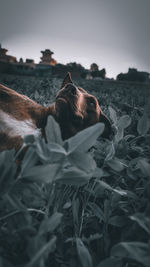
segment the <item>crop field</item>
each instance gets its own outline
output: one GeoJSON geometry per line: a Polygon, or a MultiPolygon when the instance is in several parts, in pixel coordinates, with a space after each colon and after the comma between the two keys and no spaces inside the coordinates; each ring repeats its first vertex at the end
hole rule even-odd
{"type": "MultiPolygon", "coordinates": [[[[24,138],[23,146],[17,153],[13,150],[1,152],[0,157],[0,267],[135,267],[150,267],[150,261],[150,84],[117,82],[116,81],[88,80],[83,79],[75,82],[80,86],[97,97],[102,109],[110,118],[116,129],[116,133],[112,141],[101,138],[104,126],[100,123],[85,129],[66,141],[62,141],[59,127],[52,117],[49,117],[46,129],[47,143],[39,137],[28,136],[24,138]],[[28,147],[20,167],[16,163],[24,147],[28,147]]],[[[54,101],[56,94],[60,87],[62,80],[55,78],[42,78],[0,75],[0,83],[28,96],[41,104],[46,106],[54,101]]]]}

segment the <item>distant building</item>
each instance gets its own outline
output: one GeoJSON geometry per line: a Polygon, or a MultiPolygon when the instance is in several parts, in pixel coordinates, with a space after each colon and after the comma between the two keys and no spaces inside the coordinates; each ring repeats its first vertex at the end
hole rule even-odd
{"type": "Polygon", "coordinates": [[[35,65],[35,63],[33,59],[26,59],[26,62],[25,63],[30,65],[33,66],[35,65]]]}
{"type": "Polygon", "coordinates": [[[35,75],[38,76],[48,76],[52,74],[52,67],[55,67],[57,63],[57,61],[51,56],[54,54],[50,49],[46,49],[43,51],[41,51],[42,55],[41,60],[39,64],[36,64],[35,75]]]}
{"type": "Polygon", "coordinates": [[[33,59],[26,59],[25,63],[21,57],[19,61],[17,61],[16,57],[8,55],[7,54],[8,50],[4,48],[0,45],[0,72],[2,73],[15,74],[28,75],[32,75],[34,74],[34,70],[36,66],[36,65],[33,59]]]}
{"type": "Polygon", "coordinates": [[[127,73],[121,73],[117,76],[117,80],[123,81],[127,81],[142,82],[149,82],[150,80],[150,73],[147,72],[139,71],[135,68],[129,68],[127,73]]]}
{"type": "Polygon", "coordinates": [[[62,78],[66,75],[67,72],[71,72],[74,79],[78,79],[82,78],[93,79],[93,78],[98,79],[105,79],[106,72],[105,69],[99,70],[98,64],[94,63],[93,63],[90,70],[84,68],[82,65],[75,62],[71,62],[65,65],[63,64],[57,63],[57,61],[52,57],[54,53],[49,49],[46,49],[40,52],[42,53],[41,60],[38,64],[35,63],[33,59],[29,59],[23,60],[23,58],[21,58],[17,61],[16,57],[8,55],[7,54],[8,50],[4,48],[3,49],[0,44],[0,73],[3,73],[17,75],[30,75],[40,77],[40,76],[47,77],[53,75],[57,77],[62,78]]]}
{"type": "Polygon", "coordinates": [[[11,73],[19,74],[28,75],[33,75],[34,73],[34,71],[36,67],[36,65],[33,59],[26,59],[25,63],[21,57],[18,63],[17,61],[16,63],[12,65],[11,69],[11,73]]]}
{"type": "Polygon", "coordinates": [[[16,57],[8,55],[7,54],[8,50],[4,48],[1,47],[1,43],[0,45],[0,62],[10,63],[14,63],[17,62],[16,57]]]}
{"type": "Polygon", "coordinates": [[[45,51],[41,51],[42,55],[40,64],[44,64],[54,66],[58,63],[57,62],[54,58],[52,58],[53,53],[54,54],[51,50],[47,49],[43,50],[45,51]]]}

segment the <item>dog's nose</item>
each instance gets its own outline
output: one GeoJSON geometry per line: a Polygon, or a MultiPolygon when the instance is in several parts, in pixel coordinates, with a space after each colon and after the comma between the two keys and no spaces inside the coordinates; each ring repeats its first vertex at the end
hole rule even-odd
{"type": "Polygon", "coordinates": [[[75,86],[72,84],[70,83],[66,85],[65,89],[69,92],[70,92],[74,95],[76,95],[77,91],[75,86]]]}

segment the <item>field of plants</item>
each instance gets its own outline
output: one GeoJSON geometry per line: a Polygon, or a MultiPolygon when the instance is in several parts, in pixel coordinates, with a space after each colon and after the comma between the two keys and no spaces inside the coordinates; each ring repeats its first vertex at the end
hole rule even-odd
{"type": "MultiPolygon", "coordinates": [[[[135,267],[150,267],[150,261],[150,84],[133,84],[95,80],[81,80],[76,83],[97,97],[103,110],[110,118],[116,129],[116,133],[112,141],[100,138],[104,128],[103,124],[99,123],[84,130],[66,141],[62,141],[59,127],[52,117],[49,117],[46,129],[47,143],[39,137],[29,136],[24,137],[23,147],[17,153],[13,150],[1,152],[0,157],[0,267],[135,267]],[[19,156],[25,147],[29,147],[21,163],[21,166],[17,164],[19,156]]],[[[22,77],[3,75],[0,79],[1,83],[22,93],[42,104],[47,105],[53,101],[62,81],[55,78],[22,77]]]]}

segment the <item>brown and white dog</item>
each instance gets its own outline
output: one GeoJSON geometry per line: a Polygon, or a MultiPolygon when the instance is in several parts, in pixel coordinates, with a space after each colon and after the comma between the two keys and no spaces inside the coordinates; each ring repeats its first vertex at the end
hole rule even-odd
{"type": "Polygon", "coordinates": [[[103,136],[107,138],[111,135],[112,131],[111,125],[109,120],[102,112],[97,100],[93,95],[89,94],[81,88],[76,86],[72,81],[70,73],[68,73],[63,82],[61,89],[57,94],[55,102],[50,105],[49,107],[45,107],[37,103],[26,96],[18,93],[17,92],[2,85],[0,85],[0,151],[15,148],[17,151],[21,146],[23,137],[29,134],[38,135],[43,132],[46,125],[48,116],[52,115],[59,124],[60,126],[62,137],[64,140],[74,135],[81,130],[86,128],[99,122],[103,122],[105,124],[105,128],[103,136]]]}

